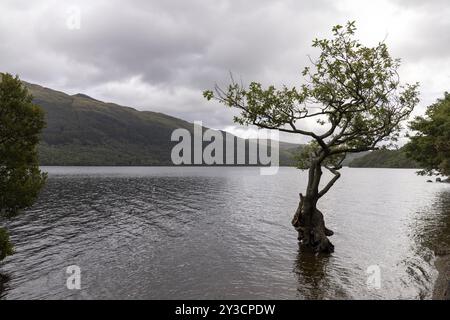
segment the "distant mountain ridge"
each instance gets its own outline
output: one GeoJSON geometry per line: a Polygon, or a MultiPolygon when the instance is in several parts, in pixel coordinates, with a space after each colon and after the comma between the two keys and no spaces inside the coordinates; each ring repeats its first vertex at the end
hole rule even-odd
{"type": "MultiPolygon", "coordinates": [[[[193,133],[194,124],[159,112],[145,111],[139,111],[133,108],[111,103],[103,102],[82,93],[71,95],[34,84],[23,82],[32,95],[35,103],[45,110],[47,126],[43,131],[42,140],[38,148],[41,165],[108,166],[144,166],[173,165],[171,158],[171,150],[178,142],[171,142],[171,134],[176,129],[181,128],[193,133]]],[[[352,167],[417,167],[400,151],[379,151],[348,155],[343,164],[352,167]]],[[[279,142],[280,166],[295,166],[295,157],[300,151],[303,145],[284,142],[279,142]]],[[[245,140],[247,159],[250,143],[256,143],[254,139],[245,140]]],[[[233,136],[235,140],[235,149],[237,144],[238,137],[233,136]]],[[[260,141],[263,145],[268,142],[260,141]]]]}
{"type": "MultiPolygon", "coordinates": [[[[194,127],[192,123],[157,112],[141,111],[111,103],[103,102],[81,93],[70,95],[34,84],[23,82],[32,95],[34,102],[45,110],[47,126],[43,132],[39,152],[41,165],[74,165],[137,166],[172,165],[171,156],[171,150],[178,142],[171,142],[171,135],[174,130],[180,128],[185,129],[192,133],[194,127]]],[[[280,143],[280,165],[294,165],[293,153],[300,145],[285,143],[280,143]]],[[[253,141],[246,141],[246,154],[248,158],[248,145],[253,141]]]]}

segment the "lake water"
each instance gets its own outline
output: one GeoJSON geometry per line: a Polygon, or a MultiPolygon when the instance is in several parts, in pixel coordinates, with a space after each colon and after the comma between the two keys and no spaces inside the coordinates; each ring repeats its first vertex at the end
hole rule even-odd
{"type": "Polygon", "coordinates": [[[316,256],[299,250],[295,229],[289,224],[298,203],[298,193],[305,190],[307,173],[291,168],[281,168],[277,175],[260,177],[258,168],[236,168],[44,167],[49,173],[48,182],[37,203],[24,213],[4,223],[9,229],[17,252],[0,267],[3,279],[0,285],[0,296],[5,299],[320,299],[430,298],[437,272],[434,267],[433,247],[450,243],[450,184],[425,183],[427,178],[416,176],[413,170],[373,169],[342,169],[342,177],[319,204],[328,225],[336,233],[331,239],[336,248],[334,253],[329,257],[316,256]],[[81,269],[81,290],[68,290],[66,286],[66,267],[77,264],[81,269]],[[367,269],[376,266],[380,269],[381,288],[367,287],[367,269]]]}

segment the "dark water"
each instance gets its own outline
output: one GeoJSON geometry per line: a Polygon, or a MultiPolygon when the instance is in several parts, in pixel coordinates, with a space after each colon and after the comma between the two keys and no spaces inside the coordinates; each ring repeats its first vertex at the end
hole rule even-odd
{"type": "Polygon", "coordinates": [[[442,243],[448,244],[450,233],[450,185],[425,182],[426,178],[416,176],[412,170],[366,169],[344,169],[342,178],[319,204],[329,226],[336,233],[331,239],[337,248],[331,257],[318,257],[299,251],[295,231],[289,224],[297,205],[298,193],[305,188],[306,174],[292,168],[282,168],[275,176],[260,176],[257,168],[72,168],[52,167],[43,169],[50,173],[47,186],[35,206],[7,223],[16,247],[16,254],[6,260],[2,268],[1,297],[7,299],[109,299],[149,299],[196,298],[219,299],[261,298],[288,299],[430,298],[433,284],[437,276],[433,263],[433,248],[442,243]],[[80,265],[82,290],[72,291],[66,288],[66,267],[70,265],[80,265]],[[367,267],[377,265],[381,272],[381,289],[367,287],[367,267]]]}

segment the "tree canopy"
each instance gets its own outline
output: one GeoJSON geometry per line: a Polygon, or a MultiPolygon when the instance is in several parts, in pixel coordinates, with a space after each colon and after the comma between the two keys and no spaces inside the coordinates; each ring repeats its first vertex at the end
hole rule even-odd
{"type": "MultiPolygon", "coordinates": [[[[9,74],[0,75],[0,215],[7,216],[14,215],[21,209],[31,206],[35,200],[45,181],[46,175],[39,170],[36,146],[39,141],[39,135],[44,126],[44,115],[42,110],[32,103],[32,97],[23,85],[18,77],[14,77],[9,74]]],[[[8,233],[0,228],[0,260],[6,256],[12,253],[12,247],[8,240],[8,233]]]]}
{"type": "Polygon", "coordinates": [[[405,147],[408,156],[418,162],[423,169],[418,173],[424,175],[441,174],[446,176],[450,176],[450,94],[445,92],[444,97],[428,107],[425,116],[418,116],[408,125],[414,133],[410,135],[410,141],[405,147]]]}
{"type": "Polygon", "coordinates": [[[418,102],[418,84],[401,86],[397,71],[401,60],[392,58],[385,43],[381,42],[376,47],[366,47],[354,38],[356,28],[354,22],[348,22],[346,26],[337,25],[332,29],[334,37],[330,39],[314,39],[312,46],[320,49],[320,56],[315,60],[310,59],[311,65],[304,69],[303,74],[305,81],[299,88],[283,86],[280,90],[271,85],[265,88],[259,82],[252,82],[247,88],[231,79],[231,83],[225,90],[216,85],[214,92],[210,90],[204,92],[204,96],[209,100],[214,98],[229,107],[238,108],[242,112],[235,118],[235,122],[244,125],[253,124],[260,128],[273,129],[312,137],[313,145],[309,150],[314,151],[304,155],[309,159],[317,158],[321,161],[334,157],[339,163],[345,154],[373,150],[382,142],[395,140],[398,136],[401,121],[406,119],[418,102]],[[305,120],[313,120],[321,126],[322,130],[310,131],[301,127],[305,120]]]}
{"type": "Polygon", "coordinates": [[[374,150],[397,139],[401,128],[401,122],[408,118],[418,101],[418,84],[401,85],[397,70],[401,60],[392,58],[385,43],[381,42],[375,47],[366,47],[355,39],[355,22],[349,22],[344,26],[338,25],[332,28],[333,35],[332,39],[314,39],[313,46],[321,52],[316,59],[310,59],[311,65],[303,70],[304,81],[298,88],[283,86],[277,90],[273,84],[265,88],[261,83],[253,82],[247,87],[231,78],[231,82],[226,89],[216,85],[214,90],[208,90],[203,93],[207,100],[215,99],[226,106],[239,109],[241,114],[233,118],[235,122],[242,125],[254,125],[260,128],[277,130],[309,137],[312,141],[299,155],[298,168],[309,169],[308,183],[305,195],[300,194],[300,202],[292,223],[298,232],[298,239],[318,252],[332,252],[334,247],[327,237],[334,233],[324,225],[323,215],[317,208],[318,199],[325,195],[339,178],[342,165],[346,154],[374,150]],[[320,188],[323,167],[328,169],[334,176],[324,187],[320,188]],[[311,122],[317,123],[315,130],[311,130],[311,122]]]}

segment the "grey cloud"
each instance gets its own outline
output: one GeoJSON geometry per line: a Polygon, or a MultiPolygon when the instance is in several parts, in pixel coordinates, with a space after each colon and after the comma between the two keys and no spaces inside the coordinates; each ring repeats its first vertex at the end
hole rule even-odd
{"type": "MultiPolygon", "coordinates": [[[[231,71],[246,82],[257,80],[267,84],[295,84],[301,80],[300,69],[308,63],[306,55],[315,52],[310,48],[311,40],[317,36],[328,36],[331,26],[352,19],[354,15],[351,1],[338,5],[332,0],[288,1],[259,0],[241,1],[162,0],[158,1],[76,0],[72,3],[81,9],[81,30],[70,30],[66,27],[67,5],[57,1],[21,1],[4,0],[0,5],[0,60],[5,71],[19,74],[25,79],[71,93],[84,92],[98,98],[144,109],[160,111],[189,120],[199,120],[203,118],[206,125],[220,129],[232,124],[232,111],[206,103],[201,96],[201,90],[212,87],[216,81],[224,85],[231,71]],[[136,83],[129,79],[139,79],[136,83]]],[[[448,65],[450,43],[447,1],[429,1],[424,4],[418,1],[395,0],[397,12],[411,12],[413,17],[385,26],[389,31],[404,30],[389,43],[395,53],[408,65],[414,64],[423,69],[432,62],[442,61],[442,65],[448,65]],[[415,23],[409,26],[401,25],[411,20],[415,23]]],[[[413,68],[409,68],[411,79],[428,83],[432,74],[415,74],[413,68]]],[[[426,101],[433,101],[435,92],[427,88],[426,101]]],[[[444,90],[443,81],[434,86],[435,91],[444,90]]],[[[381,13],[379,20],[382,25],[384,17],[381,13]]],[[[365,34],[358,34],[364,42],[365,34]]]]}
{"type": "Polygon", "coordinates": [[[396,0],[392,1],[395,2],[405,8],[413,8],[428,9],[434,11],[448,8],[448,1],[446,0],[430,0],[426,1],[418,0],[396,0]]]}
{"type": "MultiPolygon", "coordinates": [[[[114,80],[124,77],[139,74],[151,84],[165,83],[203,87],[218,76],[231,70],[248,75],[257,74],[263,71],[268,61],[276,61],[282,54],[300,44],[301,34],[305,34],[304,30],[295,30],[285,24],[283,15],[288,8],[283,8],[279,15],[275,14],[269,15],[269,8],[258,9],[265,2],[257,1],[247,1],[245,6],[232,5],[228,2],[222,7],[199,5],[197,1],[189,3],[170,1],[164,5],[160,2],[139,2],[137,7],[118,5],[98,8],[95,12],[83,13],[83,22],[81,30],[75,32],[48,24],[46,28],[40,28],[36,35],[42,45],[48,50],[60,52],[72,60],[94,66],[100,70],[104,77],[98,81],[114,80]]],[[[302,10],[293,18],[306,19],[310,13],[302,10]]]]}

